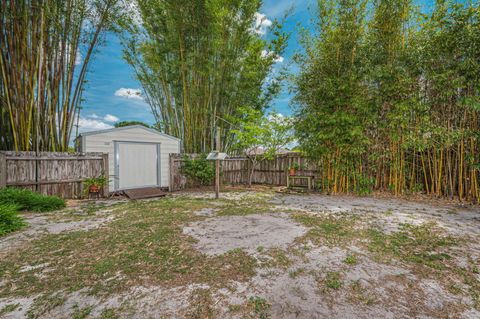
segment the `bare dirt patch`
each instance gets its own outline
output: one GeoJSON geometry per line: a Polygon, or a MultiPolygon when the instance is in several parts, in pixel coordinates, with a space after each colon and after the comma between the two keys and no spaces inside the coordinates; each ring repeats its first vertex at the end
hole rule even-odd
{"type": "Polygon", "coordinates": [[[305,227],[295,222],[285,213],[279,214],[270,214],[239,216],[223,216],[193,223],[188,226],[183,228],[183,233],[193,237],[198,241],[194,246],[202,252],[208,255],[217,255],[222,254],[234,249],[241,249],[246,251],[251,254],[255,253],[259,247],[267,248],[287,248],[296,238],[305,234],[307,230],[305,227]]]}
{"type": "Polygon", "coordinates": [[[45,213],[26,213],[22,214],[28,227],[0,239],[0,257],[10,251],[17,249],[42,236],[50,234],[58,234],[66,232],[79,231],[86,231],[96,229],[112,221],[116,217],[112,212],[112,207],[122,203],[117,201],[105,201],[81,203],[77,202],[66,209],[60,211],[45,213]]]}
{"type": "MultiPolygon", "coordinates": [[[[452,205],[410,202],[399,199],[362,198],[339,196],[277,194],[267,190],[262,193],[235,191],[222,194],[222,200],[212,200],[214,193],[204,192],[179,193],[171,198],[127,203],[108,212],[109,207],[97,207],[67,218],[48,218],[41,223],[80,223],[73,228],[41,226],[49,231],[45,236],[36,234],[14,250],[5,250],[0,263],[0,317],[99,318],[480,318],[480,223],[479,210],[452,205]]],[[[15,244],[15,234],[6,238],[15,244]]]]}

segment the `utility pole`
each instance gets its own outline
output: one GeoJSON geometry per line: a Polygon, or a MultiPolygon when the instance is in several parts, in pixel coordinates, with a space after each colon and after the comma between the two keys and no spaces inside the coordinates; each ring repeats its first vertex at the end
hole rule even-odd
{"type": "Polygon", "coordinates": [[[220,160],[218,155],[219,155],[221,150],[220,139],[220,128],[216,126],[216,150],[217,154],[216,165],[215,187],[215,198],[219,200],[220,182],[220,160]]]}

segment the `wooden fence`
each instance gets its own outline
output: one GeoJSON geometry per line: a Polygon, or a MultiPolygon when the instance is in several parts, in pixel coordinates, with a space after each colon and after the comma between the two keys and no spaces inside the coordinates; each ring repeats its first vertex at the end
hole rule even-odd
{"type": "MultiPolygon", "coordinates": [[[[65,198],[78,198],[82,196],[83,186],[83,182],[86,178],[97,177],[105,173],[108,175],[108,154],[98,153],[67,153],[41,152],[37,156],[35,152],[15,152],[8,151],[4,152],[0,152],[0,188],[8,186],[27,188],[34,190],[46,195],[55,195],[65,198]]],[[[103,195],[108,196],[108,184],[103,188],[103,195]]]]}
{"type": "MultiPolygon", "coordinates": [[[[280,154],[273,160],[268,160],[262,161],[256,165],[252,180],[253,184],[275,185],[279,186],[287,184],[287,179],[288,169],[295,163],[302,167],[298,172],[299,175],[312,176],[319,176],[319,171],[316,165],[307,159],[296,153],[280,154]]],[[[234,157],[221,161],[221,169],[222,183],[230,185],[247,184],[249,179],[249,174],[251,166],[251,162],[247,159],[243,157],[234,157]]],[[[170,154],[170,179],[171,191],[181,190],[192,184],[182,172],[181,168],[185,154],[170,154]]],[[[189,154],[190,159],[199,156],[194,154],[189,154]]],[[[300,180],[299,185],[304,183],[300,180]]]]}

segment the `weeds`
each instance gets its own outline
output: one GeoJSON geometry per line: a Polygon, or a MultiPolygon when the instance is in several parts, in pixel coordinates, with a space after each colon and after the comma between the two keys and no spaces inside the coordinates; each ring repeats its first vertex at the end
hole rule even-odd
{"type": "Polygon", "coordinates": [[[16,310],[20,305],[21,304],[17,303],[15,304],[8,304],[4,306],[4,307],[0,309],[0,317],[4,315],[12,312],[16,310]]]}
{"type": "Polygon", "coordinates": [[[215,318],[215,311],[213,305],[214,304],[213,299],[211,293],[209,289],[197,289],[192,292],[190,299],[190,304],[193,305],[193,309],[190,310],[187,315],[188,318],[215,318]]]}
{"type": "Polygon", "coordinates": [[[263,267],[274,268],[283,268],[285,269],[289,267],[292,263],[292,262],[288,257],[286,253],[286,252],[281,249],[277,248],[271,248],[265,252],[266,256],[267,257],[260,257],[261,266],[263,267]]]}
{"type": "Polygon", "coordinates": [[[246,196],[239,200],[230,200],[226,199],[222,200],[223,205],[218,213],[218,216],[242,216],[255,214],[270,213],[274,211],[275,206],[267,201],[270,197],[263,195],[250,195],[246,196]]]}
{"type": "Polygon", "coordinates": [[[304,273],[305,273],[306,269],[302,267],[301,267],[299,268],[298,268],[289,272],[289,276],[292,278],[296,278],[300,275],[304,273]]]}
{"type": "Polygon", "coordinates": [[[117,314],[117,313],[114,309],[110,308],[108,309],[103,310],[100,316],[100,319],[115,319],[120,318],[117,314]]]}
{"type": "Polygon", "coordinates": [[[26,313],[26,317],[29,319],[43,318],[45,314],[46,314],[53,309],[64,304],[67,299],[59,293],[50,295],[43,295],[35,299],[32,305],[26,313]]]}
{"type": "Polygon", "coordinates": [[[74,305],[74,310],[72,314],[72,319],[84,319],[89,318],[90,315],[92,311],[92,306],[81,308],[77,307],[79,306],[77,304],[75,307],[74,305]]]}
{"type": "Polygon", "coordinates": [[[378,254],[398,257],[404,261],[425,265],[431,268],[440,269],[444,269],[444,261],[451,258],[449,254],[443,251],[452,246],[457,245],[457,241],[450,236],[443,236],[433,223],[427,223],[418,226],[407,224],[402,225],[400,231],[390,234],[386,234],[377,230],[368,230],[367,235],[370,240],[369,246],[369,250],[378,254]]]}
{"type": "Polygon", "coordinates": [[[375,302],[375,298],[373,294],[369,293],[367,289],[361,285],[360,281],[355,281],[350,285],[351,293],[351,299],[362,303],[366,305],[370,305],[374,303],[375,302]]]}
{"type": "Polygon", "coordinates": [[[26,225],[22,217],[18,215],[19,206],[12,204],[0,204],[0,237],[5,235],[9,233],[20,229],[26,225]]]}
{"type": "Polygon", "coordinates": [[[348,255],[344,260],[344,263],[350,265],[356,265],[357,263],[357,259],[356,255],[352,254],[348,255]]]}
{"type": "Polygon", "coordinates": [[[197,218],[191,212],[208,206],[208,200],[164,199],[159,201],[129,203],[113,208],[122,212],[117,219],[100,229],[47,235],[33,242],[31,246],[11,253],[0,261],[0,277],[16,284],[0,286],[0,296],[29,295],[36,293],[50,293],[62,290],[75,291],[88,286],[91,294],[109,294],[119,292],[133,285],[152,284],[161,284],[167,286],[175,286],[192,283],[206,283],[216,286],[221,285],[230,280],[245,281],[255,274],[256,260],[239,249],[219,256],[207,257],[192,248],[192,239],[182,233],[182,225],[197,218]],[[20,270],[23,265],[35,264],[60,265],[39,276],[20,270]]]}
{"type": "Polygon", "coordinates": [[[256,296],[254,297],[250,297],[249,302],[249,304],[255,315],[255,318],[262,319],[270,318],[269,317],[268,312],[271,306],[267,301],[267,300],[261,297],[256,296]]]}
{"type": "Polygon", "coordinates": [[[19,210],[27,211],[40,212],[45,212],[57,210],[65,207],[65,201],[59,197],[53,196],[45,196],[27,189],[13,188],[5,188],[0,190],[0,204],[10,204],[17,205],[19,210]]]}
{"type": "Polygon", "coordinates": [[[324,282],[326,287],[330,289],[337,290],[342,286],[341,275],[339,272],[328,272],[326,275],[324,282]]]}
{"type": "Polygon", "coordinates": [[[449,253],[449,248],[460,245],[460,241],[451,236],[447,236],[433,223],[426,223],[421,225],[402,224],[400,231],[390,234],[386,234],[376,230],[368,230],[367,235],[370,240],[368,246],[369,250],[377,254],[378,257],[383,258],[395,257],[405,262],[427,268],[423,270],[426,273],[444,277],[448,274],[448,278],[456,278],[449,281],[455,280],[458,282],[451,282],[447,285],[447,289],[454,294],[460,294],[464,291],[458,283],[459,280],[468,286],[468,292],[476,309],[480,309],[480,283],[474,271],[478,270],[474,266],[469,269],[458,267],[455,263],[451,262],[452,258],[449,253]],[[430,271],[432,270],[437,271],[437,273],[430,271]]]}
{"type": "Polygon", "coordinates": [[[294,216],[296,221],[301,223],[310,228],[309,232],[306,234],[307,238],[318,244],[323,244],[336,245],[344,242],[349,239],[354,237],[356,233],[354,229],[355,221],[353,217],[344,215],[338,216],[328,215],[316,216],[305,214],[298,214],[294,216]]]}

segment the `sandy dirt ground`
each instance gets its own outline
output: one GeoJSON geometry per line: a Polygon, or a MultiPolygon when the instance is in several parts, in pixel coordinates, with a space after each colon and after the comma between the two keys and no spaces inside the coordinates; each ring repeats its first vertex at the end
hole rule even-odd
{"type": "MultiPolygon", "coordinates": [[[[95,298],[82,291],[71,292],[64,303],[48,312],[48,318],[71,318],[73,305],[89,306],[91,310],[86,318],[102,317],[103,309],[121,307],[128,310],[118,317],[139,318],[177,318],[196,317],[190,310],[195,306],[191,296],[196,291],[208,291],[211,297],[209,316],[217,318],[469,318],[480,318],[472,293],[463,282],[454,283],[460,287],[455,293],[443,279],[416,271],[416,267],[402,260],[393,258],[378,259],[359,241],[336,243],[315,242],[307,236],[311,227],[296,220],[293,215],[300,213],[312,216],[339,216],[359,219],[360,223],[378,226],[387,234],[398,232],[404,224],[419,225],[432,222],[449,235],[468,239],[467,243],[452,254],[453,261],[461,268],[480,267],[480,209],[476,207],[465,207],[453,204],[441,205],[396,199],[362,198],[350,196],[335,196],[269,193],[265,195],[270,206],[268,213],[226,216],[219,216],[216,208],[198,210],[194,213],[204,219],[183,225],[183,233],[193,239],[193,246],[207,256],[217,256],[236,249],[242,249],[259,262],[256,272],[247,282],[229,282],[227,287],[219,288],[201,284],[194,284],[169,288],[136,286],[125,292],[102,299],[95,298]],[[249,313],[238,311],[246,304],[251,306],[249,313]],[[353,263],[344,262],[352,255],[356,257],[353,263]],[[273,252],[282,253],[283,263],[273,252]]],[[[0,240],[0,258],[13,249],[18,249],[46,233],[67,232],[82,229],[88,232],[112,220],[107,206],[89,217],[78,220],[57,220],[43,216],[27,215],[29,228],[0,240]]],[[[2,318],[23,318],[36,296],[0,299],[0,310],[8,304],[21,304],[15,310],[4,314],[2,318]]],[[[214,194],[200,192],[174,195],[209,199],[214,194]]],[[[251,194],[246,192],[229,192],[222,196],[235,200],[251,194]]],[[[36,265],[41,270],[49,265],[36,265]]],[[[476,280],[480,281],[480,274],[476,271],[476,280]]]]}
{"type": "Polygon", "coordinates": [[[68,232],[82,230],[86,231],[96,229],[102,225],[113,220],[114,216],[110,215],[111,210],[107,207],[123,202],[121,201],[99,201],[96,203],[79,205],[77,202],[74,206],[66,209],[64,213],[55,214],[51,213],[42,214],[34,213],[26,213],[22,214],[28,226],[28,228],[0,239],[0,258],[10,251],[17,249],[45,234],[58,234],[64,232],[68,232]],[[96,208],[94,213],[88,211],[91,205],[95,205],[96,208]]]}

